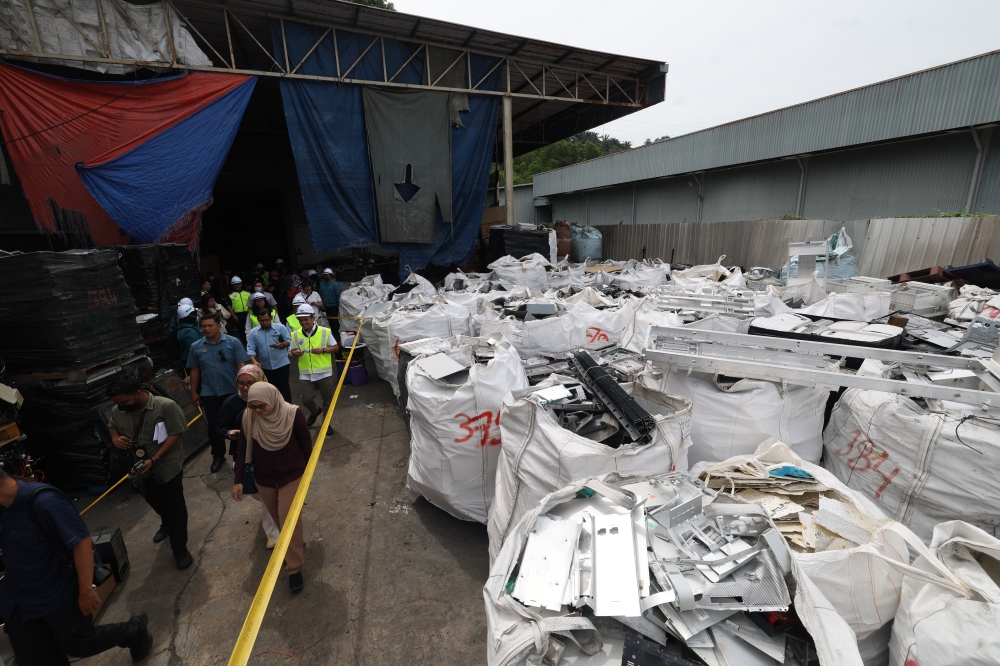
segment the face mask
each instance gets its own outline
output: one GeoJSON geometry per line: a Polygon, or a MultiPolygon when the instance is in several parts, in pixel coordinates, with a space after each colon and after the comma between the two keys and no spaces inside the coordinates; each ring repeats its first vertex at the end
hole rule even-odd
{"type": "Polygon", "coordinates": [[[255,293],[261,293],[263,292],[263,288],[261,287],[255,287],[254,290],[255,293]]]}
{"type": "Polygon", "coordinates": [[[131,413],[139,410],[141,406],[138,400],[134,402],[126,405],[119,404],[118,409],[123,412],[131,413]]]}

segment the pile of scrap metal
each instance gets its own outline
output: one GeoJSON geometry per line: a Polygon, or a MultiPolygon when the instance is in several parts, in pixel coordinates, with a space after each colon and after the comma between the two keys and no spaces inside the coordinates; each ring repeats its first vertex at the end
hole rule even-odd
{"type": "MultiPolygon", "coordinates": [[[[581,616],[599,627],[602,645],[569,645],[551,635],[543,664],[556,665],[564,656],[572,664],[692,664],[727,665],[810,664],[810,638],[793,611],[786,578],[791,572],[791,556],[777,525],[763,506],[740,495],[728,496],[703,487],[693,475],[679,472],[638,479],[625,479],[581,488],[573,498],[556,504],[543,513],[531,512],[523,520],[532,521],[519,560],[512,562],[504,592],[538,617],[581,616]],[[622,639],[604,628],[612,618],[625,627],[622,639]]],[[[495,564],[503,567],[508,544],[495,564]]]]}
{"type": "Polygon", "coordinates": [[[630,396],[619,384],[632,381],[647,367],[638,355],[611,344],[601,344],[598,349],[584,349],[521,359],[531,387],[511,392],[515,399],[533,393],[548,407],[556,421],[563,427],[579,435],[615,448],[627,442],[650,443],[656,424],[650,412],[659,413],[659,407],[630,396]]]}
{"type": "Polygon", "coordinates": [[[798,552],[822,552],[830,550],[846,550],[869,542],[874,532],[891,521],[863,514],[842,494],[819,481],[801,467],[786,463],[765,464],[755,458],[749,457],[735,465],[721,468],[716,466],[703,473],[702,478],[708,488],[726,492],[732,497],[763,507],[791,547],[798,552]]]}

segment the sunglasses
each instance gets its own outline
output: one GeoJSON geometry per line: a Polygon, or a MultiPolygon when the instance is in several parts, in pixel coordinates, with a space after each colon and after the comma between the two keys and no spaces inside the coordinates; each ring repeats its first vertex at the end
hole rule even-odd
{"type": "Polygon", "coordinates": [[[226,362],[226,357],[223,351],[221,350],[219,350],[218,354],[219,352],[220,359],[222,362],[226,362]]]}
{"type": "Polygon", "coordinates": [[[262,411],[268,408],[268,405],[262,403],[254,404],[248,403],[247,406],[250,409],[256,411],[262,411]]]}

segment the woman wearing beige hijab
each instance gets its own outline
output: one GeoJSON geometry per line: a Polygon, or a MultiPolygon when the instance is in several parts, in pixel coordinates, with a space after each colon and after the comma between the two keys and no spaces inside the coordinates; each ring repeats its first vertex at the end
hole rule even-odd
{"type": "MultiPolygon", "coordinates": [[[[262,501],[275,522],[282,528],[312,450],[312,441],[305,414],[297,406],[287,403],[273,384],[256,383],[249,388],[234,470],[235,475],[233,495],[238,502],[243,498],[243,475],[247,464],[254,463],[254,478],[262,501]]],[[[304,538],[300,519],[295,526],[285,558],[291,592],[299,592],[303,586],[302,567],[304,556],[304,538]]]]}

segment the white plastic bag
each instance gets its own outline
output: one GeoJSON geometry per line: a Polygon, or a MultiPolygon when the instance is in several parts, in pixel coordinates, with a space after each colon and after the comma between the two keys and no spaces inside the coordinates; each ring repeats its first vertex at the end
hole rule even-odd
{"type": "Polygon", "coordinates": [[[990,666],[1000,663],[1000,540],[969,524],[959,521],[951,521],[935,526],[928,555],[923,555],[915,562],[915,566],[948,578],[949,582],[960,583],[967,589],[960,591],[940,584],[909,578],[903,580],[899,607],[892,630],[890,649],[892,666],[990,666]]]}
{"type": "Polygon", "coordinates": [[[526,287],[539,289],[544,292],[549,288],[548,278],[546,269],[551,265],[548,259],[537,253],[518,259],[508,255],[500,258],[487,266],[494,272],[499,280],[526,287]]]}
{"type": "Polygon", "coordinates": [[[679,371],[666,373],[663,390],[668,393],[682,396],[692,401],[692,446],[688,458],[692,465],[701,461],[721,461],[737,455],[750,455],[765,440],[775,437],[786,443],[798,456],[812,463],[818,463],[822,454],[824,413],[829,394],[828,390],[789,385],[782,389],[780,384],[761,380],[743,379],[730,384],[720,384],[717,377],[706,373],[679,371]]]}
{"type": "Polygon", "coordinates": [[[670,266],[659,260],[648,260],[640,263],[631,259],[621,271],[610,274],[610,284],[632,291],[644,292],[659,286],[664,283],[670,272],[670,266]]]}
{"type": "Polygon", "coordinates": [[[625,444],[615,449],[576,434],[560,426],[547,409],[529,398],[516,399],[507,394],[501,414],[502,447],[497,470],[495,499],[490,511],[488,526],[491,560],[497,556],[509,530],[547,494],[580,478],[616,471],[621,474],[649,475],[687,469],[687,450],[690,446],[690,401],[666,394],[638,383],[626,385],[629,394],[661,406],[668,414],[655,415],[656,431],[651,442],[645,445],[625,444]]]}
{"type": "Polygon", "coordinates": [[[456,518],[486,523],[488,510],[493,498],[497,460],[500,450],[500,412],[504,398],[510,391],[527,387],[528,383],[518,354],[508,343],[502,342],[495,346],[495,357],[485,365],[474,363],[462,382],[454,384],[431,378],[414,358],[407,367],[408,408],[410,415],[411,448],[407,486],[456,518]]]}
{"type": "Polygon", "coordinates": [[[401,299],[420,295],[432,298],[437,295],[437,289],[425,278],[414,272],[410,272],[403,284],[409,284],[416,285],[411,290],[403,294],[393,295],[392,300],[397,301],[401,299]]]}
{"type": "Polygon", "coordinates": [[[884,513],[910,528],[922,539],[930,540],[935,525],[948,520],[961,519],[993,534],[1000,525],[1000,479],[995,472],[1000,466],[1000,422],[987,416],[971,415],[951,411],[933,412],[922,407],[909,398],[895,394],[851,388],[846,390],[834,408],[824,434],[825,465],[835,476],[879,506],[884,513]]]}
{"type": "Polygon", "coordinates": [[[640,352],[646,348],[648,335],[652,327],[667,326],[682,326],[682,321],[676,313],[659,310],[653,296],[647,296],[638,306],[632,319],[626,326],[622,333],[620,345],[624,348],[636,352],[640,352]]]}
{"type": "Polygon", "coordinates": [[[791,311],[805,314],[816,315],[841,319],[866,322],[888,315],[890,310],[891,292],[841,293],[835,292],[829,294],[826,298],[803,308],[791,311]]]}
{"type": "MultiPolygon", "coordinates": [[[[358,282],[352,283],[351,287],[343,291],[340,298],[339,312],[341,317],[357,317],[362,316],[363,311],[372,303],[385,301],[389,292],[393,291],[394,286],[383,284],[381,276],[369,276],[358,282]]],[[[342,319],[340,326],[340,331],[358,331],[358,321],[351,319],[342,319]]]]}

